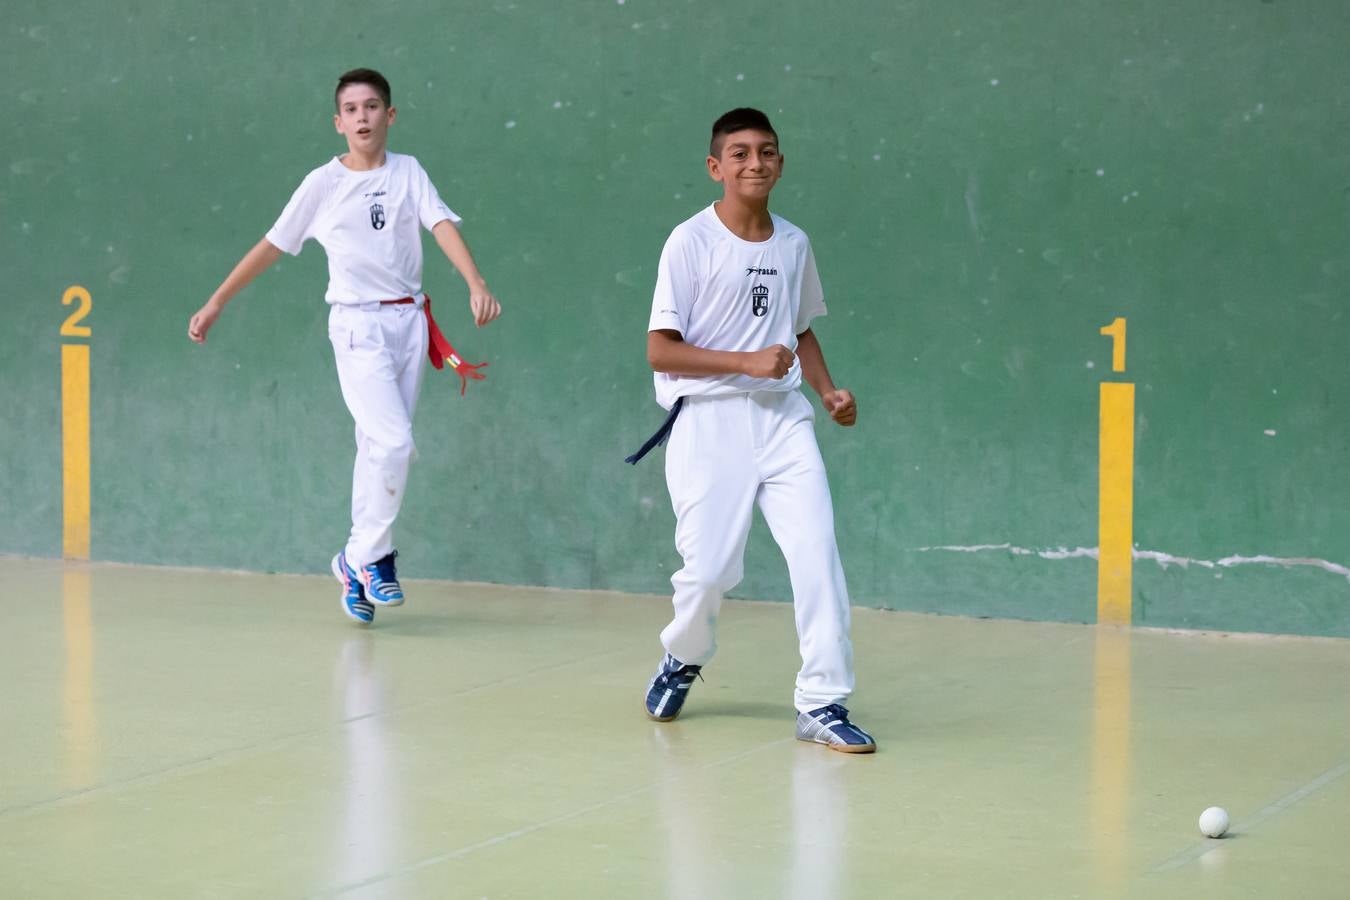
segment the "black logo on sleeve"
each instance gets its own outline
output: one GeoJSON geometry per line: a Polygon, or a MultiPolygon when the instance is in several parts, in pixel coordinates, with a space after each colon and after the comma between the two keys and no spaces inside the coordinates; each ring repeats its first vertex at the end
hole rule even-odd
{"type": "Polygon", "coordinates": [[[372,228],[376,230],[380,230],[384,227],[386,220],[384,206],[377,202],[371,205],[370,210],[370,216],[372,228]]]}
{"type": "Polygon", "coordinates": [[[769,290],[767,286],[758,284],[753,287],[751,292],[752,304],[752,314],[756,317],[763,317],[767,314],[769,301],[769,290]]]}

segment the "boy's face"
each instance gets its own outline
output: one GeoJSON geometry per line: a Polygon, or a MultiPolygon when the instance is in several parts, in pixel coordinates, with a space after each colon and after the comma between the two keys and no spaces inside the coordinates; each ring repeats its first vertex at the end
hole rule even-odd
{"type": "Polygon", "coordinates": [[[770,133],[752,129],[746,129],[728,134],[723,137],[719,155],[707,157],[707,166],[711,178],[724,186],[724,195],[752,201],[764,201],[782,174],[783,158],[779,151],[776,137],[770,133]]]}
{"type": "Polygon", "coordinates": [[[396,108],[386,105],[379,93],[373,86],[365,84],[351,84],[344,88],[338,96],[338,111],[335,117],[335,130],[347,138],[349,149],[354,152],[377,153],[385,148],[387,140],[387,130],[396,118],[396,108]]]}

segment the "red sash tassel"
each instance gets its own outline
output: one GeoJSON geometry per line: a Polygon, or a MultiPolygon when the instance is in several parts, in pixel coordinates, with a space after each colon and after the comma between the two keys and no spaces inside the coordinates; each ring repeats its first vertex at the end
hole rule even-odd
{"type": "Polygon", "coordinates": [[[433,366],[438,369],[443,368],[444,363],[448,362],[461,379],[461,397],[466,393],[468,379],[484,380],[486,376],[478,370],[486,367],[488,363],[469,364],[460,357],[441,331],[433,317],[430,297],[426,295],[422,309],[427,320],[429,336],[428,355],[433,366]]]}

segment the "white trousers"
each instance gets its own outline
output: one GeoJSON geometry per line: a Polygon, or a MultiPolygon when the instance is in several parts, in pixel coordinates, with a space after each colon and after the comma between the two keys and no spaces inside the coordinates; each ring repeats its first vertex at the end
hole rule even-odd
{"type": "Polygon", "coordinates": [[[760,392],[713,398],[687,398],[670,434],[666,454],[666,478],[677,520],[676,545],[685,565],[672,578],[674,619],[660,634],[666,650],[681,662],[703,666],[716,651],[715,627],[723,596],[742,579],[744,550],[756,502],[788,564],[802,664],[797,676],[794,703],[799,712],[846,700],[854,688],[849,601],[835,535],[832,503],[822,458],[815,438],[812,406],[800,391],[787,392],[760,392]]]}
{"type": "Polygon", "coordinates": [[[376,561],[393,550],[392,527],[403,503],[409,466],[416,455],[412,431],[412,419],[427,362],[428,327],[420,305],[333,304],[329,319],[329,335],[334,351],[342,395],[355,422],[356,457],[353,471],[351,532],[345,550],[349,565],[356,567],[376,561]]]}

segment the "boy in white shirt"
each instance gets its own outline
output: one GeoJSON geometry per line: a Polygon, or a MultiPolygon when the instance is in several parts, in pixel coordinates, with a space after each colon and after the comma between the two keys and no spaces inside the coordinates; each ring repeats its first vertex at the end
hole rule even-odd
{"type": "Polygon", "coordinates": [[[707,166],[711,178],[723,185],[723,198],[677,227],[663,247],[649,325],[648,350],[658,402],[671,412],[661,430],[627,461],[634,462],[668,436],[666,478],[677,520],[676,544],[685,564],[672,578],[675,618],[660,634],[666,652],[647,690],[648,716],[662,723],[676,718],[698,673],[716,651],[715,626],[723,595],[742,579],[744,550],[755,504],[759,505],[789,567],[802,663],[795,686],[796,736],[845,753],[871,753],[877,748],[873,737],[850,721],[843,705],[854,688],[848,595],[836,542],[830,492],[814,432],[812,407],[799,388],[804,378],[837,424],[850,427],[857,421],[854,395],[834,386],[810,322],[826,311],[812,250],[804,232],[768,210],[768,197],[784,167],[777,136],[763,112],[741,107],[714,122],[707,166]]]}
{"type": "Polygon", "coordinates": [[[335,129],[347,139],[348,152],[309,173],[266,236],[246,254],[189,323],[188,338],[201,344],[228,301],[285,253],[297,255],[306,239],[315,238],[324,248],[329,262],[329,331],[344,399],[355,421],[357,453],[353,476],[352,527],[347,545],[332,560],[332,570],[342,585],[342,606],[348,616],[364,625],[373,621],[375,605],[395,606],[405,602],[395,569],[392,527],[403,502],[409,465],[415,453],[411,423],[427,358],[438,368],[447,360],[463,379],[484,377],[456,355],[431,318],[430,298],[422,293],[422,252],[419,226],[427,229],[469,286],[471,311],[479,328],[501,313],[456,226],[462,220],[444,203],[415,157],[387,152],[387,133],[396,116],[387,79],[372,69],[356,69],[341,75],[335,93],[335,129]]]}

